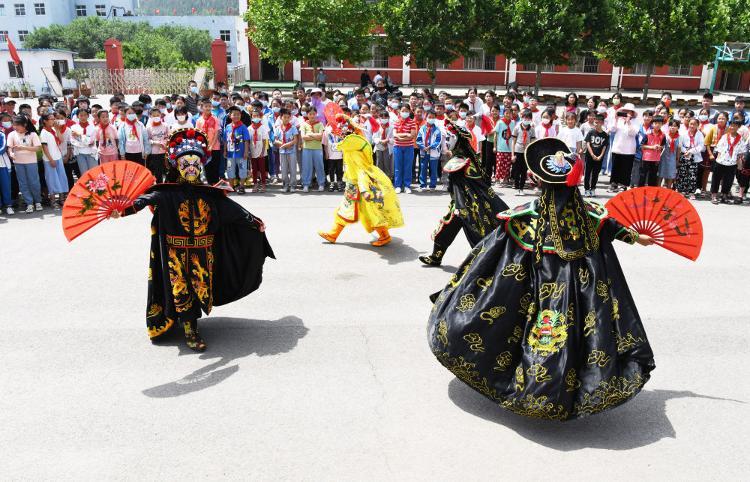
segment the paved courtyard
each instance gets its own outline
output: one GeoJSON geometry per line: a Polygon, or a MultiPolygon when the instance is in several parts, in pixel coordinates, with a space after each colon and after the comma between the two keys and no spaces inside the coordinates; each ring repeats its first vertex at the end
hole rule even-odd
{"type": "MultiPolygon", "coordinates": [[[[750,384],[748,380],[748,295],[750,208],[698,202],[705,228],[704,252],[695,264],[657,247],[616,246],[656,356],[657,369],[641,394],[625,406],[589,418],[565,423],[530,420],[503,411],[462,384],[436,362],[427,346],[425,329],[430,306],[428,295],[442,287],[469,249],[463,237],[447,252],[444,268],[424,268],[415,258],[432,247],[429,234],[450,199],[445,193],[402,195],[406,227],[395,231],[392,245],[374,250],[361,226],[346,228],[337,245],[324,244],[315,230],[329,227],[338,194],[285,195],[272,192],[234,198],[265,221],[278,260],[268,260],[262,289],[242,300],[216,309],[201,325],[209,350],[202,355],[188,351],[179,340],[152,347],[144,325],[149,212],[104,223],[70,244],[62,236],[59,211],[0,219],[2,322],[0,364],[0,478],[7,480],[175,480],[179,479],[308,480],[518,480],[739,480],[749,472],[747,446],[750,429],[750,384]]],[[[507,195],[511,207],[531,199],[507,195]]]]}

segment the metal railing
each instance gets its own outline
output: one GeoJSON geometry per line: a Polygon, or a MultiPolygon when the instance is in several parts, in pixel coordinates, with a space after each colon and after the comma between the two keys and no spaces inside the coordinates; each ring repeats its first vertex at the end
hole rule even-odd
{"type": "Polygon", "coordinates": [[[247,67],[244,63],[236,66],[229,69],[228,76],[229,83],[232,85],[236,85],[244,82],[248,80],[247,75],[247,67]]]}
{"type": "Polygon", "coordinates": [[[184,91],[189,81],[193,79],[195,73],[195,69],[126,69],[122,70],[92,69],[88,73],[88,84],[91,88],[94,95],[121,92],[127,94],[154,93],[168,93],[184,91]]]}

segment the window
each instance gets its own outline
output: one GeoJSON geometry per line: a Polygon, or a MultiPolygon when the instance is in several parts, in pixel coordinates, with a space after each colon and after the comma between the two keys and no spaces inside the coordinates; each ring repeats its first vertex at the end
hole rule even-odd
{"type": "Polygon", "coordinates": [[[5,6],[4,4],[0,4],[0,16],[4,16],[5,14],[5,6]]]}
{"type": "Polygon", "coordinates": [[[107,14],[106,5],[102,4],[97,4],[96,6],[95,4],[95,9],[96,15],[100,17],[104,17],[108,15],[107,14]]]}
{"type": "MultiPolygon", "coordinates": [[[[541,71],[544,72],[553,72],[554,70],[554,64],[552,63],[543,63],[545,64],[541,64],[541,71]]],[[[524,64],[523,69],[520,70],[536,72],[537,68],[537,64],[531,63],[529,64],[524,64]]]]}
{"type": "Polygon", "coordinates": [[[219,31],[220,35],[220,39],[225,42],[227,42],[227,43],[231,41],[231,31],[229,30],[221,30],[219,31]]]}
{"type": "Polygon", "coordinates": [[[232,56],[231,52],[227,52],[226,59],[227,64],[231,64],[232,62],[232,56]]]}
{"type": "Polygon", "coordinates": [[[8,61],[9,76],[12,78],[23,78],[23,64],[21,63],[17,65],[12,61],[8,61]]]}
{"type": "Polygon", "coordinates": [[[0,32],[0,42],[5,43],[7,42],[7,39],[9,35],[9,32],[4,30],[3,30],[1,31],[0,32]]]}
{"type": "Polygon", "coordinates": [[[27,30],[19,30],[18,32],[19,40],[20,42],[24,42],[29,34],[29,31],[27,30]]]}
{"type": "Polygon", "coordinates": [[[468,56],[464,57],[464,70],[495,70],[495,55],[486,55],[484,49],[480,48],[471,48],[468,56]]]}
{"type": "Polygon", "coordinates": [[[34,3],[35,13],[37,15],[46,15],[46,11],[44,2],[40,2],[38,3],[34,3]]]}
{"type": "Polygon", "coordinates": [[[367,68],[373,68],[377,69],[382,68],[388,68],[388,57],[384,53],[382,49],[376,44],[372,44],[370,47],[370,59],[357,64],[358,67],[367,68]]]}
{"type": "Polygon", "coordinates": [[[76,16],[78,17],[82,17],[87,16],[87,9],[86,5],[76,5],[76,16]]]}
{"type": "Polygon", "coordinates": [[[341,61],[337,59],[333,56],[329,57],[329,58],[322,61],[311,61],[309,64],[310,67],[333,68],[341,68],[341,61]]]}
{"type": "MultiPolygon", "coordinates": [[[[423,60],[417,60],[416,63],[416,67],[414,68],[421,69],[428,69],[429,67],[427,61],[423,60]]],[[[443,69],[447,69],[449,68],[449,64],[441,62],[437,62],[436,69],[439,70],[443,69]]]]}
{"type": "Polygon", "coordinates": [[[687,76],[691,75],[692,71],[692,66],[688,65],[678,65],[674,66],[670,66],[668,70],[668,75],[681,76],[687,76]]]}
{"type": "Polygon", "coordinates": [[[640,63],[642,64],[635,64],[632,69],[632,73],[638,75],[645,75],[651,73],[653,73],[653,66],[652,66],[640,63]]]}
{"type": "Polygon", "coordinates": [[[18,3],[14,4],[15,15],[18,16],[25,16],[26,14],[25,4],[21,3],[18,3]]]}
{"type": "Polygon", "coordinates": [[[589,52],[584,55],[580,56],[575,56],[571,58],[571,62],[569,68],[569,72],[598,73],[598,66],[599,62],[598,58],[589,52]]]}

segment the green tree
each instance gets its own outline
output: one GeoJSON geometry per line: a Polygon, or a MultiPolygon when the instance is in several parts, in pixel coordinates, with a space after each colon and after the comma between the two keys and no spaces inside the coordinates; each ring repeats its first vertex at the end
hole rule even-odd
{"type": "Polygon", "coordinates": [[[561,2],[557,0],[491,0],[490,5],[491,13],[483,17],[485,21],[482,29],[485,48],[491,52],[502,53],[522,64],[532,64],[536,65],[535,94],[540,90],[542,67],[546,64],[558,65],[568,64],[572,58],[593,47],[598,36],[602,34],[607,15],[608,0],[581,0],[574,2],[561,2]]]}
{"type": "Polygon", "coordinates": [[[728,0],[610,0],[612,8],[611,26],[608,30],[606,39],[601,40],[598,48],[600,55],[619,66],[631,68],[637,64],[645,64],[647,72],[643,92],[643,100],[647,98],[650,78],[654,67],[665,65],[693,65],[702,64],[713,60],[715,53],[714,45],[722,44],[727,38],[730,15],[728,0]]]}
{"type": "Polygon", "coordinates": [[[416,61],[427,68],[434,89],[437,65],[441,63],[449,63],[459,57],[470,55],[470,48],[478,36],[478,26],[477,21],[481,15],[481,5],[487,3],[477,0],[443,0],[437,9],[434,0],[391,0],[384,2],[379,2],[376,8],[376,19],[386,35],[381,41],[387,53],[394,55],[409,55],[412,62],[416,61]]]}
{"type": "Polygon", "coordinates": [[[95,58],[103,56],[104,41],[109,38],[115,38],[123,42],[123,55],[126,67],[162,67],[195,65],[210,59],[210,34],[206,31],[186,26],[164,26],[155,29],[146,22],[136,22],[117,20],[106,20],[100,17],[82,17],[66,25],[53,24],[48,27],[38,28],[31,32],[24,42],[25,48],[57,48],[75,51],[81,58],[95,58]]]}
{"type": "Polygon", "coordinates": [[[248,24],[248,35],[253,44],[258,47],[261,56],[280,66],[290,61],[303,59],[312,62],[320,62],[332,57],[357,62],[368,58],[372,39],[371,31],[374,25],[371,5],[367,0],[249,0],[245,19],[248,24]]]}

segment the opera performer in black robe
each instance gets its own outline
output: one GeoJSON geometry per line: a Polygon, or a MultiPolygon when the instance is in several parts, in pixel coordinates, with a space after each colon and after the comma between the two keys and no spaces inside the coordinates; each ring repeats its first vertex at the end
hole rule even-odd
{"type": "Polygon", "coordinates": [[[468,130],[450,120],[446,120],[446,129],[453,146],[449,145],[452,156],[442,169],[448,174],[448,188],[451,198],[447,213],[440,219],[438,226],[432,235],[433,250],[430,255],[419,256],[420,261],[429,266],[439,266],[446,251],[462,229],[471,247],[475,246],[484,237],[496,229],[500,222],[497,218],[497,214],[508,209],[507,205],[490,186],[491,173],[486,172],[471,144],[471,135],[468,130]]]}
{"type": "Polygon", "coordinates": [[[612,244],[614,240],[649,245],[654,241],[610,219],[604,206],[584,201],[577,187],[582,164],[560,139],[548,138],[531,143],[525,152],[529,169],[542,183],[541,196],[536,200],[500,214],[500,227],[476,245],[445,288],[437,296],[428,324],[429,345],[439,361],[462,381],[502,407],[521,415],[553,420],[567,420],[603,411],[628,401],[642,389],[655,365],[647,337],[612,244]]]}
{"type": "Polygon", "coordinates": [[[266,257],[275,257],[267,240],[263,222],[226,196],[226,190],[202,184],[200,178],[203,164],[207,161],[205,134],[193,129],[177,130],[170,138],[168,160],[179,182],[172,184],[156,184],[135,200],[133,206],[122,213],[128,216],[148,206],[153,210],[149,266],[147,312],[147,327],[149,336],[154,342],[177,324],[182,325],[188,347],[197,351],[205,351],[206,345],[198,331],[197,321],[203,313],[209,314],[212,308],[237,300],[256,290],[262,282],[262,270],[266,257]]]}

